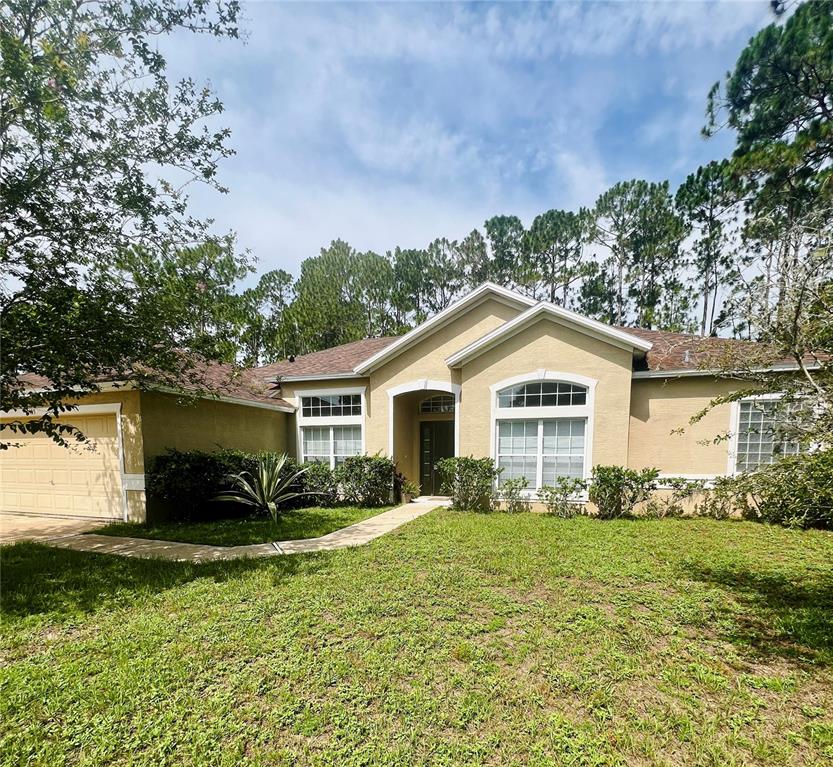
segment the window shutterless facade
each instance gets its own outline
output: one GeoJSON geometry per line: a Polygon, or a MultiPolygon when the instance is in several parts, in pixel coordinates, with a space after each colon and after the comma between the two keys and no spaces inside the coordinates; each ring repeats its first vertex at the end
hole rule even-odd
{"type": "Polygon", "coordinates": [[[364,427],[365,391],[363,387],[340,390],[310,391],[296,391],[300,404],[297,414],[297,453],[300,462],[322,462],[334,468],[350,456],[362,454],[364,450],[364,427]]]}
{"type": "Polygon", "coordinates": [[[499,481],[524,477],[527,481],[529,494],[534,493],[540,487],[553,484],[558,477],[587,478],[591,462],[594,380],[582,377],[545,371],[538,371],[526,377],[539,380],[523,380],[523,376],[493,386],[494,459],[502,471],[499,481]]]}
{"type": "Polygon", "coordinates": [[[755,470],[761,466],[771,464],[783,456],[797,454],[800,450],[798,443],[785,438],[782,429],[789,415],[789,409],[779,408],[777,398],[762,397],[743,400],[737,403],[736,412],[734,462],[733,471],[737,473],[755,470]]]}

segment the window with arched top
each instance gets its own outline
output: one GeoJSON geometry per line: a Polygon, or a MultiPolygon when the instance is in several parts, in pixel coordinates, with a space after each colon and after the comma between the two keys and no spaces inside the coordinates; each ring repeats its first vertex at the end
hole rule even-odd
{"type": "Polygon", "coordinates": [[[543,486],[554,484],[559,477],[585,478],[588,472],[593,382],[588,379],[588,384],[553,379],[559,374],[545,373],[534,380],[525,381],[520,376],[506,383],[511,385],[494,387],[494,424],[495,456],[498,467],[502,469],[500,480],[526,478],[528,490],[534,491],[543,486]]]}
{"type": "Polygon", "coordinates": [[[420,406],[420,413],[454,413],[454,396],[451,394],[439,394],[427,398],[421,401],[420,406]]]}
{"type": "Polygon", "coordinates": [[[557,407],[587,405],[587,387],[576,384],[554,381],[543,381],[526,383],[506,388],[498,392],[498,408],[557,407]]]}

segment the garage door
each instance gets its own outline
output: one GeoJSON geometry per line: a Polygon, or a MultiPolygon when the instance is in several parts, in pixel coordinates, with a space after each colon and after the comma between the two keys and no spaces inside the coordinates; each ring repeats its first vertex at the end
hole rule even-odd
{"type": "Polygon", "coordinates": [[[7,512],[18,512],[94,518],[122,519],[123,511],[119,440],[115,413],[97,415],[74,416],[60,420],[79,427],[90,441],[68,449],[60,446],[44,435],[16,435],[12,438],[9,432],[4,432],[4,438],[12,439],[21,445],[0,453],[0,510],[7,512]]]}

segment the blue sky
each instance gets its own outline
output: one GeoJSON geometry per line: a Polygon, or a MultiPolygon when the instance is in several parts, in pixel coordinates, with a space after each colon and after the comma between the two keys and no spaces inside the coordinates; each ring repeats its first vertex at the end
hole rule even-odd
{"type": "Polygon", "coordinates": [[[236,229],[240,244],[257,256],[259,271],[280,267],[297,274],[299,262],[340,236],[361,251],[423,246],[438,235],[458,239],[497,213],[518,214],[526,224],[547,208],[588,206],[615,181],[637,177],[678,183],[698,165],[730,153],[731,135],[705,141],[699,136],[708,88],[731,67],[748,38],[771,20],[768,0],[729,3],[669,2],[518,4],[311,4],[251,3],[244,6],[246,43],[181,36],[166,46],[172,72],[209,80],[227,108],[222,121],[232,129],[231,144],[238,154],[221,165],[221,181],[231,189],[227,196],[196,189],[191,197],[195,214],[215,217],[218,230],[236,229]]]}

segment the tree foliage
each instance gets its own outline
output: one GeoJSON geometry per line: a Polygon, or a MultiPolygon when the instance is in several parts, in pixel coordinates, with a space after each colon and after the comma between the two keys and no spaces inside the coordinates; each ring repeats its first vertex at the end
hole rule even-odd
{"type": "Polygon", "coordinates": [[[211,92],[188,79],[172,84],[166,76],[166,62],[153,39],[180,30],[236,38],[238,2],[184,4],[168,0],[109,1],[78,3],[71,0],[13,0],[0,6],[0,250],[5,279],[0,294],[3,352],[0,379],[3,409],[17,409],[32,414],[44,407],[47,414],[11,424],[14,429],[45,432],[60,440],[74,431],[54,423],[69,395],[97,391],[101,379],[153,371],[171,386],[192,375],[176,348],[175,330],[147,292],[126,280],[117,262],[122,253],[138,245],[162,256],[161,248],[204,240],[207,224],[188,215],[185,186],[194,180],[218,188],[217,163],[229,154],[227,129],[209,129],[206,123],[223,109],[211,92]],[[41,388],[31,392],[20,379],[21,372],[36,376],[41,388]]]}

